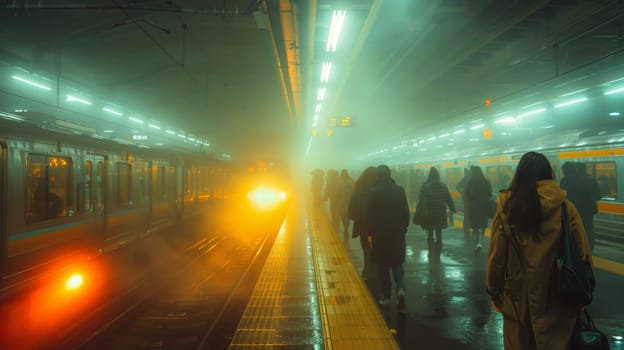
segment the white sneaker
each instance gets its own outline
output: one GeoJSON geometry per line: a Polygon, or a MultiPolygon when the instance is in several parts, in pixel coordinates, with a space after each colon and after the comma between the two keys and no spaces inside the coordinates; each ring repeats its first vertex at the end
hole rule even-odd
{"type": "Polygon", "coordinates": [[[378,301],[380,305],[385,306],[390,304],[390,298],[380,298],[382,299],[378,299],[380,300],[378,301]]]}
{"type": "Polygon", "coordinates": [[[475,249],[475,251],[480,251],[482,249],[482,245],[480,243],[478,244],[477,245],[475,249]]]}
{"type": "Polygon", "coordinates": [[[398,298],[397,305],[397,311],[401,311],[405,309],[405,290],[403,289],[399,289],[397,292],[397,300],[398,298]]]}

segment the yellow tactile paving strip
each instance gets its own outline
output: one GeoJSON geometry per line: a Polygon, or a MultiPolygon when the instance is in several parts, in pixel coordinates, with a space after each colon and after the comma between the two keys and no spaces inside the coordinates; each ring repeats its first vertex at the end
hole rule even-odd
{"type": "MultiPolygon", "coordinates": [[[[305,220],[305,226],[295,224],[288,218],[278,234],[230,345],[228,349],[270,349],[289,348],[315,349],[322,343],[327,350],[374,350],[399,349],[398,345],[364,283],[360,278],[346,251],[328,222],[323,210],[308,209],[298,220],[305,220]],[[312,337],[306,340],[284,337],[282,327],[297,319],[285,306],[289,300],[299,303],[299,296],[287,293],[288,277],[292,278],[293,271],[289,271],[289,254],[293,244],[293,236],[304,233],[296,231],[304,230],[311,247],[306,257],[314,268],[313,284],[315,285],[322,332],[316,340],[312,337]]],[[[309,279],[303,274],[296,279],[309,279]]]]}
{"type": "Polygon", "coordinates": [[[308,226],[312,242],[314,263],[317,282],[317,290],[324,329],[325,349],[344,350],[362,350],[399,349],[397,342],[387,326],[367,288],[359,276],[346,251],[322,211],[310,209],[308,213],[308,226]]]}

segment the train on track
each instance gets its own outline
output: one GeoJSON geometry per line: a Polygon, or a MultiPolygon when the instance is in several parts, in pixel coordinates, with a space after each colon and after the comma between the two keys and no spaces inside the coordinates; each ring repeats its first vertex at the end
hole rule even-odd
{"type": "Polygon", "coordinates": [[[139,147],[135,145],[81,135],[41,124],[29,123],[24,115],[2,112],[0,120],[0,245],[1,291],[3,296],[8,296],[68,265],[77,257],[94,256],[116,250],[154,232],[161,231],[191,219],[208,209],[211,203],[230,198],[236,170],[232,166],[201,153],[166,151],[139,147]]]}

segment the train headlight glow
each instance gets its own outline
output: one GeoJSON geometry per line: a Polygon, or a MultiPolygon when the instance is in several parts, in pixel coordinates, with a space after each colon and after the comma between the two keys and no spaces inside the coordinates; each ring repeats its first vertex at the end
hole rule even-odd
{"type": "Polygon", "coordinates": [[[264,187],[260,188],[257,188],[251,191],[247,194],[247,198],[251,201],[254,206],[261,207],[269,207],[274,206],[284,201],[287,197],[287,193],[271,188],[264,187]]]}
{"type": "Polygon", "coordinates": [[[83,283],[83,279],[82,275],[78,273],[73,273],[66,281],[65,286],[67,290],[75,290],[81,287],[83,283]]]}

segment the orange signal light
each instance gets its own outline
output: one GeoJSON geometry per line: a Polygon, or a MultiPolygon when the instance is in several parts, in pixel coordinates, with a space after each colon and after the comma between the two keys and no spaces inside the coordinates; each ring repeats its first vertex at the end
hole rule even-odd
{"type": "Polygon", "coordinates": [[[485,105],[486,107],[490,107],[491,105],[491,100],[490,98],[486,98],[485,101],[485,105]]]}
{"type": "Polygon", "coordinates": [[[492,135],[492,133],[490,129],[488,128],[483,131],[483,136],[485,139],[489,139],[492,135]]]}
{"type": "Polygon", "coordinates": [[[66,281],[65,286],[67,290],[75,290],[81,287],[83,283],[83,279],[82,275],[78,273],[73,273],[66,281]]]}

